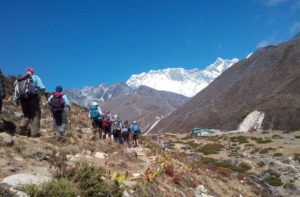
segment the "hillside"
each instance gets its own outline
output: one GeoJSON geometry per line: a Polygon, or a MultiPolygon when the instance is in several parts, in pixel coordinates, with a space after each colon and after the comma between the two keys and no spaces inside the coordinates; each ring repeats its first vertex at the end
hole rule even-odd
{"type": "Polygon", "coordinates": [[[91,101],[96,101],[100,103],[100,105],[103,110],[107,109],[111,111],[112,114],[118,114],[121,119],[130,121],[137,120],[140,122],[144,131],[148,129],[151,125],[159,119],[169,114],[174,111],[179,107],[183,105],[189,98],[182,95],[170,92],[163,91],[159,91],[145,86],[133,87],[128,86],[124,83],[116,83],[108,86],[102,85],[97,86],[99,87],[86,87],[81,90],[75,89],[69,89],[65,91],[66,95],[69,97],[71,102],[77,103],[81,105],[90,105],[91,101]]]}
{"type": "Polygon", "coordinates": [[[130,148],[101,140],[91,140],[91,125],[85,114],[86,110],[76,105],[72,106],[71,122],[68,126],[66,137],[55,135],[52,126],[52,120],[49,112],[45,105],[45,100],[42,96],[42,136],[38,138],[30,138],[16,134],[15,131],[19,124],[21,112],[19,108],[13,107],[10,101],[4,101],[4,117],[6,124],[5,130],[0,132],[0,196],[29,196],[24,193],[14,194],[11,189],[24,191],[31,196],[129,196],[133,197],[146,196],[202,196],[265,196],[298,195],[300,182],[297,178],[299,171],[299,132],[290,133],[278,131],[276,135],[268,132],[255,132],[255,138],[251,137],[254,133],[238,134],[210,137],[198,137],[187,135],[165,134],[141,138],[141,146],[136,148],[130,148]]]}
{"type": "Polygon", "coordinates": [[[235,64],[221,75],[206,88],[200,92],[188,102],[167,117],[160,121],[153,130],[158,131],[181,132],[186,132],[195,127],[212,128],[226,130],[233,130],[237,129],[244,118],[250,113],[256,110],[260,111],[264,113],[264,118],[262,124],[262,129],[281,130],[300,130],[300,41],[299,36],[287,42],[282,43],[276,46],[270,46],[258,49],[249,57],[235,64]]]}

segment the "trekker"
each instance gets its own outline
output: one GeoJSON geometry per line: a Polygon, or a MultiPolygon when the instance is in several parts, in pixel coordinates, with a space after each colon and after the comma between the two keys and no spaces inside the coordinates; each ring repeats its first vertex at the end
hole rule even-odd
{"type": "Polygon", "coordinates": [[[101,139],[103,134],[102,131],[102,124],[103,122],[102,117],[103,115],[100,107],[97,102],[92,102],[91,106],[89,108],[89,116],[92,122],[93,130],[93,134],[92,139],[96,139],[96,135],[98,134],[100,139],[101,139]]]}
{"type": "Polygon", "coordinates": [[[132,136],[134,147],[138,147],[139,145],[139,136],[141,132],[140,127],[141,126],[137,123],[136,119],[131,125],[130,128],[132,135],[132,136]]]}
{"type": "Polygon", "coordinates": [[[112,121],[112,128],[114,141],[118,143],[123,144],[123,141],[121,133],[122,123],[120,122],[122,122],[118,115],[116,114],[115,114],[112,121]]]}
{"type": "Polygon", "coordinates": [[[111,115],[109,111],[110,110],[105,110],[103,117],[103,128],[105,133],[104,134],[103,139],[107,139],[110,140],[111,136],[111,123],[112,123],[111,119],[111,115]]]}
{"type": "Polygon", "coordinates": [[[56,129],[59,134],[64,135],[65,133],[65,129],[67,125],[68,121],[67,120],[68,116],[67,115],[68,113],[71,109],[69,101],[66,95],[62,93],[63,89],[62,86],[57,86],[55,90],[52,95],[48,98],[48,104],[52,113],[54,120],[54,125],[56,129]]]}
{"type": "Polygon", "coordinates": [[[17,106],[21,104],[23,115],[20,126],[19,130],[19,134],[23,135],[27,135],[33,137],[40,137],[40,121],[41,115],[40,102],[38,93],[40,92],[45,93],[45,88],[41,80],[38,76],[34,74],[34,70],[32,68],[28,68],[24,71],[26,72],[24,76],[20,77],[16,80],[14,85],[15,89],[14,94],[14,101],[17,106]],[[31,133],[27,130],[29,123],[32,119],[31,133]]]}
{"type": "Polygon", "coordinates": [[[2,117],[2,101],[6,96],[4,81],[4,77],[0,68],[0,130],[4,129],[5,125],[3,120],[2,117]]]}
{"type": "Polygon", "coordinates": [[[130,127],[127,119],[122,125],[122,134],[123,140],[126,144],[127,142],[127,146],[130,147],[129,137],[130,133],[130,127]]]}

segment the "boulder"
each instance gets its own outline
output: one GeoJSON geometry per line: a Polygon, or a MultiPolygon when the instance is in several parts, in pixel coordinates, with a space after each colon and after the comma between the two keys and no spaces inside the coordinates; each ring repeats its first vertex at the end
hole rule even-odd
{"type": "Polygon", "coordinates": [[[97,159],[101,160],[105,159],[106,155],[105,153],[101,152],[96,152],[94,157],[97,159]]]}
{"type": "Polygon", "coordinates": [[[0,140],[1,138],[0,142],[0,146],[12,146],[14,143],[13,136],[10,135],[4,132],[2,133],[0,133],[0,140]]]}
{"type": "Polygon", "coordinates": [[[23,173],[25,174],[18,174],[12,175],[3,179],[1,183],[5,183],[13,187],[17,187],[28,184],[32,184],[39,185],[45,182],[50,181],[51,181],[51,178],[49,177],[38,175],[31,174],[27,174],[23,173]]]}

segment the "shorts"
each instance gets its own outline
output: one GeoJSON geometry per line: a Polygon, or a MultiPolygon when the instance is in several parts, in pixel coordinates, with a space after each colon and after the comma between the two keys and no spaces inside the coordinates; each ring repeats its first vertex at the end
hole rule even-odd
{"type": "Polygon", "coordinates": [[[101,128],[102,128],[102,120],[100,119],[96,119],[98,120],[92,120],[92,124],[94,129],[101,128]]]}
{"type": "Polygon", "coordinates": [[[139,139],[139,135],[137,134],[133,134],[132,137],[133,140],[135,140],[139,139]]]}

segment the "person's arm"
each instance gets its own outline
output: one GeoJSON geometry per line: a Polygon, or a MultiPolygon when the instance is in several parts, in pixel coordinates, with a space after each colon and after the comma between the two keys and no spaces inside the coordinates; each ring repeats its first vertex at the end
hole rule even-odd
{"type": "Polygon", "coordinates": [[[42,82],[40,78],[41,77],[36,76],[38,75],[33,75],[32,78],[34,82],[36,87],[41,91],[45,91],[45,87],[42,82]]]}
{"type": "Polygon", "coordinates": [[[66,106],[70,108],[70,103],[66,95],[63,95],[63,98],[66,106]]]}
{"type": "Polygon", "coordinates": [[[53,97],[53,95],[51,95],[48,99],[48,104],[50,104],[50,102],[53,97]]]}
{"type": "Polygon", "coordinates": [[[99,105],[97,108],[100,114],[102,115],[103,114],[101,109],[99,105]]]}

